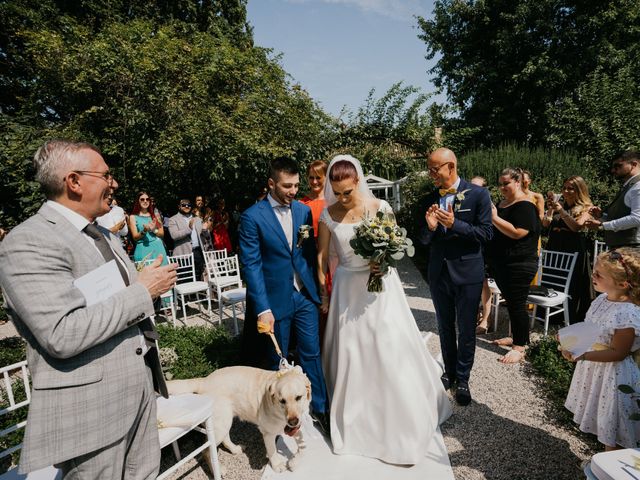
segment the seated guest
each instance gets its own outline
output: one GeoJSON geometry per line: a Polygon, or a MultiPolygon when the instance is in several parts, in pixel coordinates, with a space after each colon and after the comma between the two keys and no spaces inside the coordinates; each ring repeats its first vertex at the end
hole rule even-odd
{"type": "Polygon", "coordinates": [[[100,216],[96,220],[99,225],[107,229],[116,236],[124,243],[129,231],[127,224],[127,217],[124,211],[117,203],[114,197],[114,190],[111,188],[107,201],[111,210],[104,215],[100,216]]]}
{"type": "Polygon", "coordinates": [[[589,196],[588,187],[581,176],[572,176],[563,181],[562,197],[556,201],[554,196],[549,196],[547,212],[543,219],[542,223],[545,228],[549,228],[548,250],[572,253],[577,251],[578,255],[569,290],[569,313],[570,323],[583,321],[591,302],[591,265],[588,254],[587,239],[584,232],[586,223],[593,218],[588,211],[593,205],[589,196]]]}
{"type": "Polygon", "coordinates": [[[137,196],[135,205],[129,218],[129,227],[135,246],[133,257],[135,262],[139,262],[147,260],[152,260],[162,254],[162,265],[167,265],[167,253],[161,238],[164,236],[164,228],[160,219],[155,214],[155,205],[151,204],[151,199],[147,191],[140,191],[137,196]]]}
{"type": "Polygon", "coordinates": [[[523,359],[529,340],[529,318],[526,302],[531,282],[537,272],[538,260],[537,248],[540,231],[540,222],[535,205],[530,201],[522,189],[522,171],[518,169],[508,168],[502,171],[499,180],[499,188],[505,199],[492,207],[492,221],[494,228],[494,237],[487,245],[486,254],[491,274],[507,303],[513,337],[494,341],[499,345],[512,346],[512,350],[500,359],[503,363],[517,363],[523,359]]]}

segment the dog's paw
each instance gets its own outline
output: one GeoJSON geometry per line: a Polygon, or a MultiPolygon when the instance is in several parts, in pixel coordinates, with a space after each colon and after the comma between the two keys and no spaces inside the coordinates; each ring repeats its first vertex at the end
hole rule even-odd
{"type": "Polygon", "coordinates": [[[271,467],[273,471],[277,473],[281,473],[287,470],[287,465],[286,458],[279,454],[274,454],[269,461],[271,467]]]}
{"type": "Polygon", "coordinates": [[[300,455],[296,455],[290,459],[289,460],[287,464],[288,469],[293,472],[299,465],[300,463],[300,455]]]}
{"type": "Polygon", "coordinates": [[[243,450],[242,446],[238,445],[234,445],[229,449],[231,454],[235,455],[239,454],[243,452],[243,450]]]}

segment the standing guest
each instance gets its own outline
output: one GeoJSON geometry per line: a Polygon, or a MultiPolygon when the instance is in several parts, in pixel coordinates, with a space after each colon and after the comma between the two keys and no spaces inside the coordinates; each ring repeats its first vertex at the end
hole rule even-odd
{"type": "Polygon", "coordinates": [[[0,279],[9,316],[27,343],[27,356],[32,383],[31,397],[19,469],[22,474],[53,465],[62,470],[64,478],[155,479],[159,471],[160,456],[154,387],[166,398],[167,393],[156,347],[157,334],[149,317],[154,313],[153,301],[175,284],[176,276],[174,266],[160,266],[161,258],[138,273],[113,234],[93,222],[109,211],[108,196],[118,185],[98,149],[90,144],[57,140],[45,143],[34,155],[36,178],[48,199],[40,210],[12,231],[0,245],[0,279]],[[107,264],[114,261],[125,286],[105,300],[90,305],[74,283],[83,276],[107,264]]]}
{"type": "Polygon", "coordinates": [[[168,229],[174,242],[174,246],[173,255],[188,255],[193,253],[195,274],[197,280],[201,280],[205,265],[200,238],[203,226],[203,222],[201,218],[192,214],[192,202],[188,199],[184,198],[179,201],[179,209],[178,213],[169,219],[169,225],[168,229]]]}
{"type": "Polygon", "coordinates": [[[429,174],[437,188],[426,200],[424,221],[421,226],[421,242],[431,246],[428,270],[429,284],[435,308],[445,368],[445,372],[441,379],[446,390],[457,385],[455,397],[459,404],[465,406],[471,402],[469,379],[474,360],[476,337],[476,320],[484,277],[483,244],[492,238],[491,215],[491,201],[487,190],[472,184],[459,177],[457,171],[457,159],[453,151],[446,148],[439,148],[430,154],[427,162],[429,174]]]}
{"type": "Polygon", "coordinates": [[[316,245],[313,239],[298,238],[298,230],[301,225],[310,225],[312,221],[311,209],[295,200],[299,185],[299,176],[297,164],[292,158],[281,157],[272,162],[268,182],[270,191],[266,199],[252,206],[242,214],[240,230],[240,257],[247,286],[247,311],[243,335],[243,354],[245,362],[256,366],[266,364],[267,368],[278,369],[279,358],[266,335],[273,331],[285,358],[288,354],[290,331],[295,330],[300,364],[312,384],[311,414],[325,433],[329,434],[326,390],[320,355],[318,327],[318,307],[320,303],[316,274],[316,245]]]}
{"type": "Polygon", "coordinates": [[[613,162],[611,170],[614,175],[623,185],[604,213],[599,207],[591,207],[590,212],[594,218],[586,224],[588,228],[604,230],[604,239],[607,246],[611,248],[626,246],[636,247],[640,246],[640,152],[629,150],[617,156],[613,162]]]}
{"type": "Polygon", "coordinates": [[[535,205],[530,201],[522,189],[522,173],[520,169],[506,168],[499,177],[499,188],[504,198],[497,207],[492,205],[492,220],[495,231],[493,239],[487,246],[487,258],[491,273],[507,304],[513,336],[494,341],[497,345],[512,346],[511,351],[499,359],[504,363],[517,363],[524,358],[526,347],[529,342],[529,318],[526,301],[531,282],[537,272],[538,260],[537,248],[540,232],[540,222],[535,205]]]}
{"type": "Polygon", "coordinates": [[[155,211],[155,206],[151,202],[151,198],[147,191],[142,191],[137,194],[136,201],[129,219],[129,228],[133,239],[135,243],[135,248],[133,258],[135,262],[140,262],[145,260],[154,259],[160,255],[162,256],[162,264],[167,265],[167,254],[162,239],[164,235],[164,229],[161,219],[156,216],[155,211]]]}
{"type": "Polygon", "coordinates": [[[640,424],[629,416],[637,411],[637,401],[634,396],[621,392],[617,387],[624,384],[635,388],[640,382],[640,371],[631,354],[640,350],[640,249],[622,248],[599,255],[593,274],[594,289],[602,294],[595,299],[587,313],[585,322],[594,324],[601,328],[601,336],[594,341],[609,347],[603,350],[589,351],[575,358],[567,351],[561,351],[567,360],[577,363],[565,404],[566,408],[574,414],[573,418],[581,431],[597,435],[598,441],[604,444],[606,452],[620,448],[636,448],[640,439],[640,424]]]}
{"type": "MultiPolygon", "coordinates": [[[[327,169],[327,163],[321,160],[316,160],[309,164],[307,168],[307,178],[310,191],[300,201],[311,209],[313,221],[313,229],[314,237],[317,242],[319,230],[318,222],[323,210],[326,205],[324,192],[327,169]]],[[[321,312],[319,329],[320,345],[322,349],[327,319],[327,312],[321,312]]],[[[329,297],[331,293],[331,272],[327,271],[325,282],[325,288],[329,297]]]]}
{"type": "MultiPolygon", "coordinates": [[[[476,331],[476,335],[483,335],[487,333],[489,328],[490,315],[491,311],[491,291],[489,285],[488,278],[486,275],[486,266],[485,268],[485,277],[483,283],[481,297],[481,309],[478,313],[476,331]]],[[[481,176],[474,176],[470,181],[471,184],[476,185],[483,188],[487,188],[487,182],[485,178],[481,176]]]]}
{"type": "Polygon", "coordinates": [[[587,311],[591,302],[591,294],[590,281],[591,271],[588,253],[587,239],[584,233],[585,223],[592,219],[589,210],[593,205],[589,195],[587,184],[581,176],[573,176],[568,178],[563,182],[562,195],[563,202],[552,200],[548,202],[548,210],[541,223],[545,228],[549,228],[549,236],[547,246],[547,250],[573,253],[578,252],[576,264],[570,283],[569,292],[569,318],[571,324],[584,320],[587,311]]]}
{"type": "Polygon", "coordinates": [[[233,249],[231,243],[228,229],[229,225],[229,215],[225,208],[225,201],[223,198],[219,198],[216,202],[212,215],[212,226],[214,249],[219,250],[226,250],[228,254],[231,254],[233,249]]]}
{"type": "Polygon", "coordinates": [[[310,191],[301,199],[301,203],[308,205],[312,212],[314,237],[318,238],[318,222],[322,211],[325,207],[324,189],[327,170],[327,163],[321,160],[316,160],[308,165],[307,170],[307,177],[310,191]]]}
{"type": "Polygon", "coordinates": [[[531,173],[526,170],[522,170],[522,189],[525,194],[530,201],[535,205],[540,219],[542,219],[545,213],[545,200],[543,195],[537,192],[530,190],[530,186],[532,182],[531,173]]]}
{"type": "Polygon", "coordinates": [[[128,221],[127,216],[122,208],[116,202],[114,189],[112,189],[107,200],[110,208],[109,212],[97,218],[96,220],[99,225],[109,230],[113,234],[117,236],[124,245],[126,239],[129,232],[127,224],[128,221]]]}
{"type": "Polygon", "coordinates": [[[204,197],[201,195],[197,195],[194,202],[195,204],[194,213],[197,209],[201,214],[200,217],[205,219],[212,215],[212,211],[205,201],[204,197]]]}

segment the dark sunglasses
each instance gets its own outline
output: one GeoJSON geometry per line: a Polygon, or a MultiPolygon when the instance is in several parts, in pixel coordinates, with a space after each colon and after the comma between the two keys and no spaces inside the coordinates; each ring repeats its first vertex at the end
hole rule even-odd
{"type": "Polygon", "coordinates": [[[190,208],[192,205],[189,203],[181,203],[180,206],[182,207],[186,207],[190,208]]]}

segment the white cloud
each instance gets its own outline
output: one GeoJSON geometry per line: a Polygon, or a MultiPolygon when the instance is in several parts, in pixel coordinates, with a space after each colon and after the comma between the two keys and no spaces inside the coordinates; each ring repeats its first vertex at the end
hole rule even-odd
{"type": "Polygon", "coordinates": [[[286,0],[292,3],[318,3],[341,4],[358,8],[366,12],[373,13],[404,21],[412,20],[414,15],[428,16],[432,8],[432,0],[286,0]]]}

